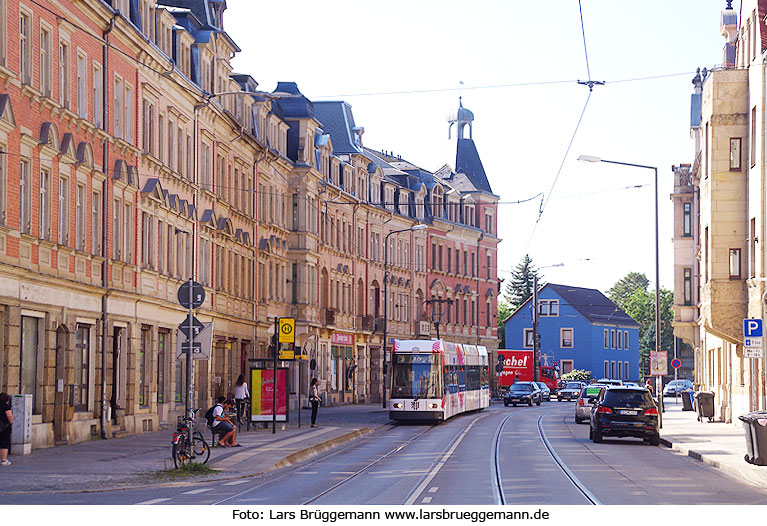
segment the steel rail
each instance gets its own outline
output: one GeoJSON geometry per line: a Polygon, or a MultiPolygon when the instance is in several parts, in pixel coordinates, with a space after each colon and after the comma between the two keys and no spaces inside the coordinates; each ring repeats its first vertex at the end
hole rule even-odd
{"type": "Polygon", "coordinates": [[[588,500],[590,504],[597,505],[601,505],[602,504],[588,489],[568,467],[556,452],[546,436],[546,435],[543,429],[542,421],[545,414],[538,417],[537,426],[539,435],[544,445],[547,449],[552,458],[558,466],[571,482],[576,489],[588,500]]]}
{"type": "Polygon", "coordinates": [[[492,470],[492,478],[496,492],[496,505],[505,505],[506,501],[502,481],[499,457],[502,431],[505,424],[511,418],[512,414],[508,414],[502,421],[498,427],[494,437],[492,470]]]}

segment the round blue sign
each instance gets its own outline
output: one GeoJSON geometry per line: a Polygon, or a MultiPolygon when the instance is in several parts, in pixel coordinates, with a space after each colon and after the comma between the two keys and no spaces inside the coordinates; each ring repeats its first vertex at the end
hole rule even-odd
{"type": "Polygon", "coordinates": [[[671,366],[676,369],[680,368],[682,364],[681,362],[682,361],[677,358],[675,358],[671,360],[671,366]]]}

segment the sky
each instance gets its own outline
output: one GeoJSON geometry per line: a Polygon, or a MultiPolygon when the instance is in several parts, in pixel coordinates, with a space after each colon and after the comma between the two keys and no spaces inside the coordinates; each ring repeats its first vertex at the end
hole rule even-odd
{"type": "Polygon", "coordinates": [[[448,112],[461,103],[475,114],[473,136],[494,194],[499,195],[499,276],[504,280],[527,253],[545,281],[606,291],[629,272],[644,272],[655,287],[654,179],[652,170],[576,161],[580,154],[658,167],[660,285],[673,290],[672,203],[672,165],[692,162],[693,152],[689,131],[691,83],[696,69],[721,64],[724,41],[718,27],[725,0],[645,0],[641,3],[611,0],[560,0],[537,2],[515,0],[362,2],[341,0],[276,2],[229,0],[223,27],[243,51],[232,60],[236,72],[250,74],[264,91],[274,91],[279,81],[293,81],[311,100],[345,100],[351,104],[356,124],[365,127],[364,146],[390,151],[432,172],[444,165],[448,112]],[[592,89],[577,83],[588,79],[606,82],[592,89]]]}

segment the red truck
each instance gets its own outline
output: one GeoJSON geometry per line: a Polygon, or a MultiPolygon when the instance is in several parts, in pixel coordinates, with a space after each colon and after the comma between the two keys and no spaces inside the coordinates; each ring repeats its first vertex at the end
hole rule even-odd
{"type": "MultiPolygon", "coordinates": [[[[516,381],[533,381],[533,350],[512,350],[500,349],[498,352],[498,361],[503,364],[503,370],[497,374],[499,389],[505,391],[512,384],[516,381]]],[[[540,382],[544,383],[551,390],[551,395],[555,395],[559,387],[559,383],[560,375],[558,366],[540,366],[540,382]]]]}

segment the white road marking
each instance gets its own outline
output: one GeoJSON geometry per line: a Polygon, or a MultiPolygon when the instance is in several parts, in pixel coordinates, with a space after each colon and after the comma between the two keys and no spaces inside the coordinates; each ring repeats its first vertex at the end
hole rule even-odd
{"type": "Polygon", "coordinates": [[[151,505],[170,500],[170,498],[155,498],[157,499],[152,499],[144,502],[136,503],[136,505],[151,505]]]}
{"type": "Polygon", "coordinates": [[[237,481],[233,481],[222,484],[225,486],[233,486],[241,484],[248,482],[248,480],[235,480],[237,481]]]}
{"type": "Polygon", "coordinates": [[[181,493],[187,495],[193,495],[203,493],[209,491],[210,491],[214,488],[202,488],[193,490],[181,493]]]}
{"type": "Polygon", "coordinates": [[[416,489],[404,503],[406,505],[412,505],[418,497],[430,483],[444,465],[473,426],[481,417],[471,422],[441,459],[439,462],[426,478],[416,489]]]}
{"type": "Polygon", "coordinates": [[[422,503],[430,503],[432,499],[432,497],[425,497],[422,499],[422,503]]]}
{"type": "Polygon", "coordinates": [[[433,493],[437,492],[439,488],[437,487],[433,487],[429,489],[429,493],[433,493]]]}

